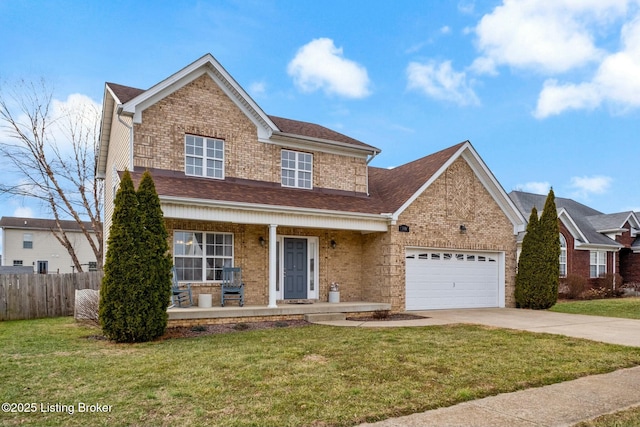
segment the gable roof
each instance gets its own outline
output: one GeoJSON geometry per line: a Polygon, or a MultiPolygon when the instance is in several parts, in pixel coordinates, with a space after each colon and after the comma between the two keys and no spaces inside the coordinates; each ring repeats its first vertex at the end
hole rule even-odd
{"type": "MultiPolygon", "coordinates": [[[[17,217],[9,217],[3,216],[0,220],[0,228],[7,229],[22,229],[50,231],[51,229],[57,230],[56,221],[52,219],[31,218],[17,217]]],[[[80,226],[75,220],[61,220],[60,222],[64,231],[75,231],[80,232],[82,231],[80,226]]],[[[91,234],[93,230],[91,222],[84,222],[85,227],[91,234]]]]}
{"type": "Polygon", "coordinates": [[[110,130],[114,107],[118,107],[116,113],[132,117],[134,123],[142,123],[142,111],[203,75],[207,74],[256,126],[258,139],[263,142],[279,143],[281,139],[285,144],[297,140],[320,147],[333,147],[358,151],[364,156],[376,156],[380,149],[316,124],[267,115],[211,54],[207,54],[172,75],[146,90],[113,83],[105,83],[100,135],[97,174],[98,178],[105,178],[107,155],[110,142],[110,130]]]}
{"type": "MultiPolygon", "coordinates": [[[[619,217],[617,214],[605,214],[595,209],[568,198],[556,197],[555,202],[559,218],[571,233],[578,245],[615,247],[616,248],[622,247],[622,245],[599,231],[599,225],[609,223],[619,217]]],[[[513,191],[508,194],[523,215],[528,219],[532,209],[535,205],[541,215],[547,196],[519,191],[513,191]]]]}

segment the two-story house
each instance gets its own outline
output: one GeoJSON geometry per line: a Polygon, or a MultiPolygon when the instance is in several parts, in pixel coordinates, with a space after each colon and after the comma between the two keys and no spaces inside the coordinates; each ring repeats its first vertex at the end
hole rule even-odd
{"type": "MultiPolygon", "coordinates": [[[[640,283],[640,222],[636,213],[632,211],[606,214],[569,198],[556,197],[555,201],[559,220],[561,251],[560,260],[560,274],[562,279],[573,274],[587,279],[593,284],[597,278],[609,274],[619,274],[625,282],[640,283]]],[[[509,195],[524,217],[528,218],[535,205],[540,215],[547,196],[519,191],[511,191],[509,195]]],[[[519,247],[522,242],[523,232],[518,239],[519,247]]]]}
{"type": "MultiPolygon", "coordinates": [[[[13,267],[6,272],[33,272],[42,274],[55,273],[73,273],[75,269],[72,259],[65,247],[56,238],[54,233],[57,228],[55,220],[45,219],[14,217],[1,217],[0,226],[2,230],[2,253],[3,267],[13,267]]],[[[62,220],[61,224],[73,247],[79,262],[83,265],[84,271],[95,270],[97,265],[94,253],[90,245],[76,221],[62,220]]],[[[91,224],[85,224],[86,229],[91,230],[91,224]]]]}
{"type": "Polygon", "coordinates": [[[246,304],[276,307],[281,300],[327,300],[330,283],[339,283],[342,301],[365,301],[389,303],[394,310],[457,307],[500,307],[512,304],[516,265],[516,235],[524,229],[524,219],[469,141],[463,142],[391,170],[368,165],[381,150],[320,125],[267,115],[212,55],[208,54],[146,90],[110,83],[105,84],[97,177],[105,179],[105,240],[110,226],[114,198],[122,171],[129,169],[136,185],[145,169],[152,172],[171,239],[170,245],[179,280],[191,282],[195,292],[217,294],[223,266],[242,267],[246,304]]]}

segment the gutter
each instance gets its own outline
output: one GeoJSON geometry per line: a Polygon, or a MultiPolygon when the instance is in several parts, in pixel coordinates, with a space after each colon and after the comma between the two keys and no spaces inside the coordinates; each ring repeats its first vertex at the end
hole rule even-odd
{"type": "Polygon", "coordinates": [[[365,180],[366,178],[366,193],[368,197],[370,195],[369,188],[369,167],[368,167],[370,163],[379,153],[380,152],[373,152],[367,160],[366,163],[366,175],[365,180]]]}
{"type": "Polygon", "coordinates": [[[117,112],[116,113],[118,117],[118,121],[122,124],[129,129],[129,170],[132,171],[133,169],[133,150],[134,152],[133,143],[133,125],[129,126],[126,122],[123,121],[121,117],[123,110],[123,104],[119,104],[117,108],[117,112]]]}

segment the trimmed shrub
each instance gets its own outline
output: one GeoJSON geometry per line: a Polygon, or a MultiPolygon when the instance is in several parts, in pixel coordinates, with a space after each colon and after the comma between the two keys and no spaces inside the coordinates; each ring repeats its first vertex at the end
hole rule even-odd
{"type": "Polygon", "coordinates": [[[163,335],[166,329],[168,321],[167,307],[170,303],[172,280],[172,261],[169,253],[168,236],[159,199],[151,174],[146,170],[138,187],[137,195],[140,216],[143,227],[143,233],[141,237],[141,248],[144,252],[145,266],[145,273],[144,281],[140,284],[145,301],[147,335],[152,339],[163,335]]]}
{"type": "Polygon", "coordinates": [[[106,337],[117,342],[141,342],[153,340],[164,333],[168,321],[166,310],[170,298],[171,278],[170,274],[171,262],[168,253],[167,232],[164,226],[158,198],[150,175],[146,173],[141,183],[139,193],[135,192],[133,183],[129,172],[125,170],[115,200],[114,213],[112,219],[104,268],[105,273],[100,294],[99,320],[106,337]]]}
{"type": "Polygon", "coordinates": [[[520,308],[541,309],[546,309],[557,303],[559,280],[559,258],[560,252],[559,229],[558,221],[553,190],[551,190],[546,200],[542,216],[538,218],[537,208],[533,206],[522,245],[522,251],[519,258],[515,292],[516,304],[520,308]]]}
{"type": "Polygon", "coordinates": [[[562,294],[564,298],[571,299],[579,299],[583,298],[583,294],[589,287],[587,279],[581,276],[577,275],[568,275],[563,282],[563,290],[562,294]]]}

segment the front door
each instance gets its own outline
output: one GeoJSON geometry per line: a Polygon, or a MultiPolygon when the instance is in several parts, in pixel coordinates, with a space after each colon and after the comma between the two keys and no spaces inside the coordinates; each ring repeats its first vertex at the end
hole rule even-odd
{"type": "Polygon", "coordinates": [[[307,270],[307,239],[289,238],[284,238],[284,299],[307,299],[307,287],[308,281],[307,270]]]}

